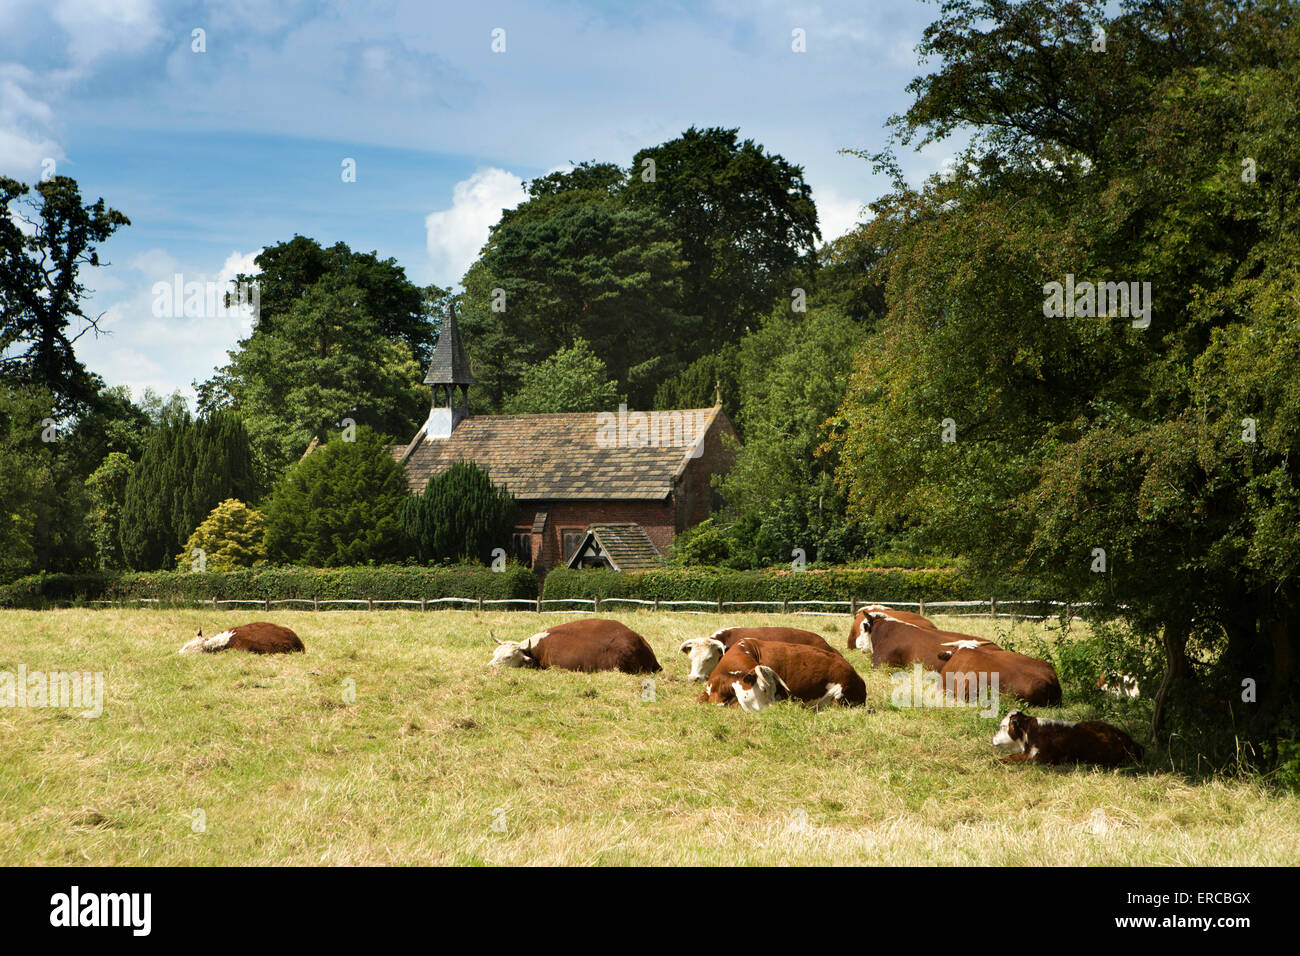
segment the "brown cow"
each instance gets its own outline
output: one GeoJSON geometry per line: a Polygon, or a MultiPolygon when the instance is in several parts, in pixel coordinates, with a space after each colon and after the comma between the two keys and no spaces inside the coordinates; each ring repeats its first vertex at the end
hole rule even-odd
{"type": "Polygon", "coordinates": [[[787,696],[796,698],[817,708],[837,702],[852,706],[866,703],[866,685],[853,666],[838,653],[797,644],[745,639],[737,643],[725,653],[712,672],[698,700],[719,705],[739,704],[745,711],[758,711],[787,696]]]}
{"type": "Polygon", "coordinates": [[[1132,761],[1141,762],[1144,749],[1124,731],[1107,723],[1096,721],[1078,723],[1034,717],[1015,710],[1004,718],[992,744],[1000,749],[1016,751],[1002,758],[1002,762],[1032,762],[1048,764],[1087,763],[1105,766],[1117,766],[1132,761]]]}
{"type": "Polygon", "coordinates": [[[944,662],[957,649],[977,647],[997,648],[995,643],[959,633],[919,627],[873,612],[865,616],[858,645],[860,650],[871,655],[873,665],[905,666],[917,661],[930,670],[940,670],[944,662]]]}
{"type": "Polygon", "coordinates": [[[690,638],[681,643],[679,650],[688,656],[691,667],[689,679],[705,681],[725,652],[741,640],[755,639],[802,645],[837,653],[820,635],[810,631],[786,627],[734,627],[721,629],[708,638],[690,638]]]}
{"type": "Polygon", "coordinates": [[[304,645],[293,630],[267,622],[255,622],[231,628],[205,639],[200,626],[194,639],[182,647],[179,653],[209,653],[232,649],[246,651],[259,654],[299,652],[304,651],[304,645]]]}
{"type": "Polygon", "coordinates": [[[1062,698],[1061,686],[1055,670],[1049,662],[1008,651],[994,645],[975,648],[946,649],[941,653],[948,655],[940,670],[946,693],[950,693],[958,700],[968,700],[981,679],[990,684],[995,674],[998,682],[998,692],[1010,694],[1036,706],[1053,706],[1059,704],[1062,698]]]}
{"type": "Polygon", "coordinates": [[[868,614],[882,615],[891,619],[923,628],[936,629],[934,624],[928,619],[917,613],[897,610],[878,604],[873,604],[860,609],[852,622],[848,639],[849,650],[859,648],[860,637],[864,636],[863,625],[868,614]]]}
{"type": "Polygon", "coordinates": [[[605,619],[589,618],[554,625],[539,632],[522,641],[497,641],[498,646],[490,662],[493,666],[557,668],[583,672],[617,670],[626,673],[658,672],[661,668],[650,646],[639,634],[617,621],[605,619]]]}

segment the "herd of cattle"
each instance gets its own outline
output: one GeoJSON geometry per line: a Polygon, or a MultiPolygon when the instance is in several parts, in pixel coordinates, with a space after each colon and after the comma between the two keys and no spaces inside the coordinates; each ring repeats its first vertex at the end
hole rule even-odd
{"type": "MultiPolygon", "coordinates": [[[[689,659],[689,678],[704,683],[697,701],[757,712],[788,698],[816,708],[834,704],[857,706],[867,702],[867,686],[850,661],[815,632],[786,627],[734,627],[684,641],[678,649],[689,659]]],[[[848,648],[871,656],[872,664],[902,667],[917,664],[937,672],[946,694],[971,704],[981,679],[1031,706],[1055,706],[1062,701],[1060,682],[1051,663],[1004,649],[991,641],[941,629],[920,615],[873,604],[858,612],[849,631],[848,648]]],[[[646,639],[618,621],[589,618],[553,625],[521,641],[498,641],[490,663],[498,667],[556,668],[584,672],[613,670],[631,674],[654,673],[662,669],[646,639]]],[[[1143,748],[1121,729],[1099,721],[1076,723],[1032,716],[1017,710],[1004,717],[992,744],[1010,752],[1003,762],[1080,763],[1114,766],[1143,759],[1143,748]]],[[[244,650],[254,653],[302,652],[303,644],[291,629],[261,621],[232,628],[205,639],[201,631],[180,653],[244,650]]]]}

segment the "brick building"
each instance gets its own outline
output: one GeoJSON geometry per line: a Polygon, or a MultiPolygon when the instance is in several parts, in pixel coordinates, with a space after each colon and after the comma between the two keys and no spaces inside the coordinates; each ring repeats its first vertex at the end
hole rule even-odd
{"type": "Polygon", "coordinates": [[[472,461],[513,494],[520,508],[511,546],[512,555],[542,572],[563,564],[633,570],[655,565],[678,533],[708,517],[713,504],[712,475],[728,470],[735,456],[723,436],[736,440],[735,430],[719,404],[711,408],[648,412],[616,412],[470,416],[467,392],[474,382],[458,333],[454,314],[450,306],[424,382],[433,388],[430,415],[406,446],[395,446],[391,453],[404,464],[410,490],[421,493],[430,479],[460,460],[472,461]]]}

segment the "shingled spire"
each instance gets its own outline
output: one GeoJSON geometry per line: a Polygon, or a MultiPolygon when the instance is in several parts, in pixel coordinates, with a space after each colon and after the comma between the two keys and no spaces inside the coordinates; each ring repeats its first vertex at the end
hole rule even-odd
{"type": "Polygon", "coordinates": [[[432,401],[430,414],[425,430],[425,438],[447,438],[458,423],[468,416],[468,386],[474,383],[467,357],[460,341],[453,306],[448,302],[440,334],[424,382],[432,386],[432,401]],[[456,389],[460,390],[460,404],[456,403],[456,389]]]}

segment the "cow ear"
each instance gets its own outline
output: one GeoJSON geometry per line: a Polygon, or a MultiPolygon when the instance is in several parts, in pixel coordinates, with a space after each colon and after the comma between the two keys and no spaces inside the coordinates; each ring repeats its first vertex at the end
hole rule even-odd
{"type": "Polygon", "coordinates": [[[691,649],[688,642],[683,642],[679,648],[680,652],[684,654],[689,654],[691,649]]]}
{"type": "Polygon", "coordinates": [[[937,659],[941,661],[946,661],[950,659],[953,655],[953,651],[949,650],[942,650],[937,655],[937,659]]]}

